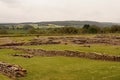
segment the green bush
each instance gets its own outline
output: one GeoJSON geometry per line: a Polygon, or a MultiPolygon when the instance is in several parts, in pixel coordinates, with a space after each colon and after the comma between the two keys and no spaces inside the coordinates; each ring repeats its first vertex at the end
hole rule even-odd
{"type": "Polygon", "coordinates": [[[34,27],[30,25],[24,25],[23,28],[25,30],[34,29],[34,27]]]}
{"type": "Polygon", "coordinates": [[[99,33],[101,29],[99,29],[101,28],[95,25],[84,25],[82,29],[82,33],[99,33]]]}
{"type": "Polygon", "coordinates": [[[118,25],[113,25],[111,28],[111,32],[113,33],[120,32],[120,26],[118,25]]]}
{"type": "Polygon", "coordinates": [[[28,33],[31,34],[36,34],[38,32],[36,30],[31,28],[31,29],[28,30],[28,33]]]}

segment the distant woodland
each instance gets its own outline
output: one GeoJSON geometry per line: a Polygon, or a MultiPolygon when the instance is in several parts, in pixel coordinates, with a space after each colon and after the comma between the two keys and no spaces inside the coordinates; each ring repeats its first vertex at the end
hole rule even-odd
{"type": "Polygon", "coordinates": [[[80,22],[76,21],[78,22],[72,21],[74,22],[70,21],[68,22],[64,21],[66,22],[49,22],[33,23],[28,23],[14,24],[16,23],[10,24],[11,23],[5,24],[0,24],[0,34],[34,34],[45,35],[60,34],[100,34],[104,33],[102,34],[107,33],[120,33],[120,26],[119,24],[107,23],[90,22],[80,22]]]}

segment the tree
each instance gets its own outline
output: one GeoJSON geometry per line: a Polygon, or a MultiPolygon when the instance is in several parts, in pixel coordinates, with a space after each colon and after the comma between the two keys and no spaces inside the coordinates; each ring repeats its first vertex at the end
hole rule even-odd
{"type": "Polygon", "coordinates": [[[33,29],[35,28],[31,25],[24,25],[23,28],[25,30],[33,29]]]}
{"type": "Polygon", "coordinates": [[[82,29],[82,33],[88,33],[89,31],[87,30],[91,27],[90,26],[89,24],[85,24],[82,29]]]}
{"type": "Polygon", "coordinates": [[[88,28],[89,33],[99,33],[100,32],[100,28],[95,25],[93,25],[88,28]]]}
{"type": "Polygon", "coordinates": [[[110,33],[111,28],[109,27],[105,27],[101,28],[101,33],[110,33]]]}
{"type": "Polygon", "coordinates": [[[74,34],[78,33],[78,29],[74,27],[62,27],[64,28],[60,28],[59,31],[61,33],[74,34]]]}
{"type": "Polygon", "coordinates": [[[112,33],[119,32],[120,32],[120,25],[114,25],[111,27],[111,31],[112,33]]]}
{"type": "Polygon", "coordinates": [[[9,29],[7,26],[1,25],[0,24],[0,29],[9,29]]]}
{"type": "Polygon", "coordinates": [[[91,25],[91,26],[87,24],[83,26],[82,31],[84,33],[97,33],[101,31],[100,27],[99,27],[95,25],[91,25]]]}
{"type": "Polygon", "coordinates": [[[32,28],[28,30],[28,33],[32,34],[36,34],[38,32],[34,29],[32,28]]]}
{"type": "Polygon", "coordinates": [[[91,26],[89,24],[85,24],[83,27],[83,29],[87,29],[91,26]]]}
{"type": "Polygon", "coordinates": [[[16,28],[16,27],[17,26],[13,25],[11,26],[14,31],[16,28]]]}

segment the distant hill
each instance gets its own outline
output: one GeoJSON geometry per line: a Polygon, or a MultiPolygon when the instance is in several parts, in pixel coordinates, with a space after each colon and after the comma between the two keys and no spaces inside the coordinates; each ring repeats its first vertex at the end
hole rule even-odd
{"type": "Polygon", "coordinates": [[[120,23],[104,22],[100,22],[92,21],[49,21],[45,22],[34,22],[20,23],[0,23],[0,25],[21,25],[19,24],[23,25],[28,24],[33,24],[33,25],[37,24],[39,26],[46,26],[50,24],[52,24],[60,26],[68,26],[77,27],[81,27],[86,24],[99,26],[102,27],[107,26],[105,27],[109,27],[113,25],[120,25],[120,23]]]}
{"type": "Polygon", "coordinates": [[[101,27],[104,26],[109,26],[107,27],[118,24],[118,23],[105,22],[102,22],[90,21],[52,21],[48,22],[38,22],[36,23],[40,25],[44,25],[44,26],[49,24],[53,24],[63,26],[68,26],[81,27],[86,24],[92,25],[96,25],[101,27]]]}

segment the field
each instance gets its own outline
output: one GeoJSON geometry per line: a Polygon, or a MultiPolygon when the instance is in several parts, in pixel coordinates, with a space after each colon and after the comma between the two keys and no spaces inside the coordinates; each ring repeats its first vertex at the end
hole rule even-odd
{"type": "MultiPolygon", "coordinates": [[[[53,57],[48,57],[34,56],[33,58],[15,57],[10,55],[15,54],[22,54],[26,52],[10,49],[0,49],[0,61],[2,61],[14,64],[20,65],[27,70],[27,75],[26,73],[25,77],[20,78],[17,80],[120,80],[120,62],[109,61],[97,60],[93,60],[84,58],[70,57],[57,56],[53,57]]],[[[107,54],[116,55],[120,55],[120,46],[118,45],[100,44],[91,44],[91,47],[83,47],[82,45],[72,44],[64,45],[66,44],[48,44],[46,45],[34,45],[24,46],[20,46],[18,47],[25,48],[37,49],[52,50],[71,50],[76,51],[91,52],[95,52],[107,54]]],[[[16,41],[29,41],[29,40],[34,37],[22,37],[24,38],[19,37],[17,38],[13,37],[8,39],[13,39],[16,41]]],[[[0,75],[0,80],[10,80],[9,78],[1,74],[0,75]]]]}

